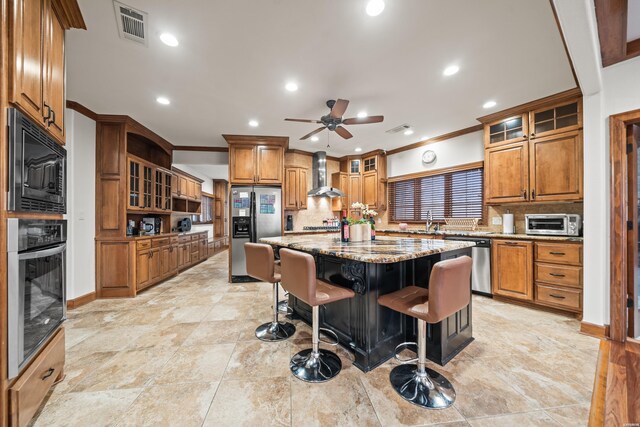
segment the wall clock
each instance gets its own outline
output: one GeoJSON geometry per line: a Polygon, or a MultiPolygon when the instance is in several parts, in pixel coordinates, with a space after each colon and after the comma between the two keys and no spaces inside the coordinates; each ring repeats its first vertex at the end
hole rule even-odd
{"type": "Polygon", "coordinates": [[[422,158],[422,162],[426,164],[429,164],[434,163],[437,157],[436,153],[432,150],[427,150],[423,153],[422,158]]]}

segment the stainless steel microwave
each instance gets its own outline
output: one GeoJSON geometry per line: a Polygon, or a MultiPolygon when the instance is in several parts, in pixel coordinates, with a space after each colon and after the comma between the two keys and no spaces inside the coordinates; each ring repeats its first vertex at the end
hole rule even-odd
{"type": "Polygon", "coordinates": [[[535,235],[546,235],[569,236],[580,236],[582,232],[582,223],[581,216],[576,214],[527,214],[525,217],[525,224],[526,234],[535,235]]]}

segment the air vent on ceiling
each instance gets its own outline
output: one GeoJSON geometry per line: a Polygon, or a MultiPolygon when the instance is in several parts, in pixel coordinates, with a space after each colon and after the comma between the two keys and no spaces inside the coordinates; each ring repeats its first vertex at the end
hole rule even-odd
{"type": "Polygon", "coordinates": [[[117,1],[114,1],[114,5],[119,34],[121,38],[127,39],[147,46],[147,27],[146,27],[148,15],[146,12],[134,9],[117,1]]]}
{"type": "Polygon", "coordinates": [[[399,126],[393,128],[386,131],[386,133],[394,134],[397,133],[402,132],[410,128],[410,125],[405,123],[399,126]]]}

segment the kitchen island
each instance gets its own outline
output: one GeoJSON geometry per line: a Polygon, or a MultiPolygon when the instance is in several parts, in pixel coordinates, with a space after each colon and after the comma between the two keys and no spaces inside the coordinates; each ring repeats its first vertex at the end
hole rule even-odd
{"type": "MultiPolygon", "coordinates": [[[[353,352],[355,366],[366,372],[383,363],[393,356],[395,347],[404,341],[416,341],[417,326],[415,319],[377,304],[378,297],[410,285],[428,288],[430,271],[436,262],[470,254],[474,242],[450,241],[406,238],[380,237],[373,241],[341,243],[338,233],[318,235],[295,235],[264,238],[259,241],[274,246],[276,254],[281,247],[307,252],[313,255],[316,261],[317,277],[330,283],[352,289],[357,295],[353,298],[321,306],[320,311],[320,327],[327,328],[336,333],[341,345],[353,352]]],[[[427,357],[437,363],[444,365],[472,341],[471,302],[467,307],[437,324],[427,326],[427,357]]],[[[289,302],[295,315],[311,323],[311,307],[291,294],[289,302]]]]}

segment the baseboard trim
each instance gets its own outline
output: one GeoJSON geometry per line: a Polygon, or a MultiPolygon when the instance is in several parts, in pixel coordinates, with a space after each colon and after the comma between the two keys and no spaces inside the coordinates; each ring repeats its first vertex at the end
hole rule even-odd
{"type": "Polygon", "coordinates": [[[70,310],[74,309],[86,304],[95,300],[97,296],[95,291],[94,291],[87,294],[81,296],[77,298],[70,300],[67,301],[67,309],[70,310]]]}
{"type": "Polygon", "coordinates": [[[580,325],[580,333],[602,339],[609,339],[609,325],[598,325],[582,321],[580,325]]]}

